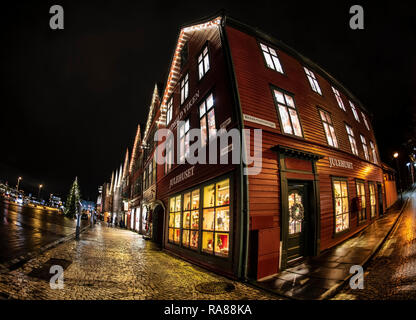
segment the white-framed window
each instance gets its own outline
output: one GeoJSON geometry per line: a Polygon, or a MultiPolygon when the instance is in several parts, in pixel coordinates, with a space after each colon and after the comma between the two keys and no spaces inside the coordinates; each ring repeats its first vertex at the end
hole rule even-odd
{"type": "Polygon", "coordinates": [[[346,111],[345,107],[340,94],[339,91],[332,86],[331,87],[332,89],[336,98],[338,105],[342,110],[346,111]]]}
{"type": "Polygon", "coordinates": [[[268,67],[283,74],[283,70],[279,59],[275,50],[272,48],[261,43],[260,42],[260,46],[265,60],[268,67]]]}
{"type": "Polygon", "coordinates": [[[278,109],[278,113],[281,121],[282,131],[287,134],[294,135],[299,137],[303,137],[303,134],[298,114],[296,109],[294,100],[292,96],[277,89],[273,88],[273,94],[276,107],[278,109]]]}
{"type": "Polygon", "coordinates": [[[329,113],[319,108],[319,112],[323,125],[327,140],[328,144],[333,147],[338,148],[338,144],[335,132],[334,126],[333,126],[331,117],[329,113]]]}
{"type": "Polygon", "coordinates": [[[365,183],[362,181],[356,181],[357,195],[358,199],[359,199],[361,204],[361,208],[358,212],[358,222],[361,222],[366,220],[367,219],[366,212],[366,200],[365,183]]]}
{"type": "Polygon", "coordinates": [[[209,137],[209,141],[214,138],[215,138],[216,134],[215,110],[215,106],[213,94],[211,93],[199,106],[200,123],[201,133],[201,146],[205,146],[207,142],[207,138],[209,137]]]}
{"type": "Polygon", "coordinates": [[[179,155],[180,155],[179,159],[180,163],[184,163],[185,157],[189,156],[189,131],[190,127],[189,122],[189,118],[182,123],[182,124],[179,129],[179,155]]]}
{"type": "Polygon", "coordinates": [[[207,72],[210,68],[209,54],[207,45],[205,45],[205,46],[201,53],[198,57],[198,67],[199,79],[203,79],[202,78],[207,72]]]}
{"type": "Polygon", "coordinates": [[[352,110],[354,117],[356,120],[356,121],[360,122],[360,120],[358,114],[358,113],[354,104],[350,101],[349,102],[350,106],[352,110]]]}
{"type": "Polygon", "coordinates": [[[370,140],[370,145],[372,156],[373,163],[378,164],[376,151],[374,143],[370,140]]]}
{"type": "Polygon", "coordinates": [[[358,151],[354,135],[352,128],[346,124],[346,129],[348,136],[352,152],[354,154],[358,156],[358,151]]]}
{"type": "Polygon", "coordinates": [[[365,115],[362,111],[361,113],[362,117],[364,121],[364,123],[368,131],[369,130],[370,132],[370,128],[365,115]]]}
{"type": "Polygon", "coordinates": [[[188,98],[189,92],[189,74],[187,73],[182,79],[180,83],[181,102],[182,105],[187,98],[188,98]]]}
{"type": "Polygon", "coordinates": [[[363,148],[365,157],[366,160],[369,161],[369,155],[368,148],[365,137],[364,136],[360,134],[360,138],[362,143],[363,148]]]}
{"type": "Polygon", "coordinates": [[[318,83],[315,75],[312,71],[305,67],[304,68],[305,72],[309,81],[311,87],[313,91],[321,95],[322,95],[322,93],[320,87],[318,83]]]}
{"type": "Polygon", "coordinates": [[[172,119],[173,107],[173,97],[171,97],[168,102],[167,105],[166,123],[167,124],[169,124],[172,119]]]}

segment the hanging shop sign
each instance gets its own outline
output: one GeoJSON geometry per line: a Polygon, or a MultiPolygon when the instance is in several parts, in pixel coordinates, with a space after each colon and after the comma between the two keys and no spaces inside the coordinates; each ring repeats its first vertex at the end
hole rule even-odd
{"type": "Polygon", "coordinates": [[[193,166],[179,174],[170,180],[170,184],[169,188],[170,188],[194,175],[194,167],[196,166],[193,166]]]}
{"type": "Polygon", "coordinates": [[[348,161],[338,159],[330,157],[329,158],[329,166],[330,168],[335,167],[339,167],[349,169],[353,169],[353,163],[348,161]]]}

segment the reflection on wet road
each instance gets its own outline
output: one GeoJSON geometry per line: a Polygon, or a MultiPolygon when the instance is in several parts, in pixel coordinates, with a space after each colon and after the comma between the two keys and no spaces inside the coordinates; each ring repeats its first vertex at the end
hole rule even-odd
{"type": "MultiPolygon", "coordinates": [[[[64,217],[56,211],[39,209],[30,207],[24,207],[13,203],[3,202],[0,198],[0,263],[3,263],[59,239],[72,233],[75,231],[75,221],[64,217]]],[[[82,221],[83,225],[88,222],[82,221]]]]}

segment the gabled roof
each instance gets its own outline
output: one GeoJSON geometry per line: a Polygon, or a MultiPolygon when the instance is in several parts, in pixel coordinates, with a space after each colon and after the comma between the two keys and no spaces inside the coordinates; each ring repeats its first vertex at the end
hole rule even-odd
{"type": "Polygon", "coordinates": [[[123,174],[122,178],[125,179],[127,177],[129,170],[128,171],[129,163],[129,152],[127,147],[125,158],[123,169],[123,174]]]}
{"type": "Polygon", "coordinates": [[[189,38],[190,32],[207,28],[216,27],[220,25],[221,21],[221,14],[216,14],[216,15],[201,19],[191,24],[184,25],[181,27],[177,38],[176,45],[171,61],[165,87],[163,93],[161,100],[161,111],[160,116],[158,120],[158,124],[165,125],[166,121],[166,112],[167,110],[166,105],[177,84],[179,80],[180,72],[180,64],[181,66],[180,55],[181,51],[184,45],[189,38]]]}
{"type": "Polygon", "coordinates": [[[141,139],[141,131],[140,124],[138,124],[137,129],[137,130],[133,146],[132,152],[129,169],[129,173],[132,173],[133,168],[134,164],[137,159],[138,155],[140,151],[141,139]]]}
{"type": "Polygon", "coordinates": [[[146,145],[150,128],[152,124],[155,113],[154,111],[158,111],[154,108],[157,108],[160,102],[160,100],[158,84],[155,84],[155,85],[152,96],[151,103],[149,109],[147,120],[142,142],[142,145],[146,145]]]}

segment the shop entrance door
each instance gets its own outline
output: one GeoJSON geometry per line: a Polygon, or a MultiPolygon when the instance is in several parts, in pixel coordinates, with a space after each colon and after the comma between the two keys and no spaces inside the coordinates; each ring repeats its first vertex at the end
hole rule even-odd
{"type": "Polygon", "coordinates": [[[158,245],[162,246],[163,242],[164,219],[164,210],[162,206],[159,205],[154,209],[152,217],[152,237],[153,241],[157,243],[158,245]]]}
{"type": "Polygon", "coordinates": [[[308,182],[288,182],[288,211],[287,215],[288,219],[287,242],[287,264],[291,264],[301,259],[306,256],[307,242],[307,233],[309,213],[308,206],[308,182]]]}
{"type": "Polygon", "coordinates": [[[379,210],[379,216],[382,216],[383,214],[383,200],[382,185],[379,183],[377,183],[378,198],[379,210]]]}

